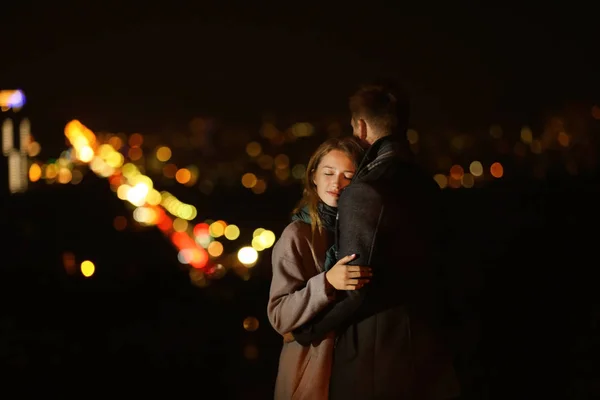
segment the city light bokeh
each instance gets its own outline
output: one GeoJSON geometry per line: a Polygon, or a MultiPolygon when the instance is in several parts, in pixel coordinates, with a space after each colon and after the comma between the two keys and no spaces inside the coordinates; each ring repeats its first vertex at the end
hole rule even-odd
{"type": "MultiPolygon", "coordinates": [[[[41,144],[34,139],[30,122],[21,109],[25,96],[21,91],[1,91],[2,109],[13,113],[2,121],[4,155],[10,158],[11,192],[25,191],[33,184],[79,184],[88,172],[108,181],[111,189],[130,209],[130,216],[116,216],[113,223],[116,231],[126,230],[135,224],[141,228],[158,229],[175,248],[178,262],[190,268],[190,280],[201,288],[231,270],[243,279],[249,279],[252,269],[260,260],[261,252],[273,246],[277,238],[271,229],[256,227],[243,235],[239,227],[246,223],[206,218],[207,210],[199,210],[196,205],[182,201],[176,194],[178,187],[198,190],[208,197],[221,185],[238,185],[258,197],[275,186],[301,185],[310,152],[296,152],[304,142],[319,137],[333,137],[341,135],[343,130],[339,122],[330,122],[324,126],[317,123],[293,122],[284,130],[267,117],[256,135],[224,136],[220,146],[214,143],[214,123],[208,118],[192,118],[188,136],[176,135],[167,143],[154,134],[94,132],[79,120],[71,120],[63,129],[69,146],[57,157],[41,160],[41,144]],[[219,151],[223,161],[213,161],[214,157],[189,158],[189,149],[209,155],[219,151]]],[[[599,107],[595,106],[590,110],[550,116],[538,132],[525,123],[515,132],[493,123],[488,130],[477,135],[456,132],[434,135],[412,128],[407,130],[406,138],[417,161],[430,171],[435,182],[444,190],[473,189],[520,176],[543,181],[551,169],[561,166],[568,177],[592,171],[598,163],[594,150],[597,138],[592,135],[591,122],[600,119],[599,107]],[[588,123],[576,125],[573,120],[587,119],[588,123]]]]}
{"type": "MultiPolygon", "coordinates": [[[[223,245],[217,239],[223,236],[228,240],[235,241],[239,236],[239,228],[222,220],[216,221],[194,221],[198,216],[198,211],[194,205],[184,203],[167,191],[158,191],[154,186],[153,180],[142,172],[132,161],[130,156],[125,156],[112,146],[120,142],[110,135],[106,141],[100,141],[93,132],[78,120],[73,120],[65,126],[65,135],[72,147],[68,152],[67,158],[63,158],[63,164],[86,165],[98,176],[109,180],[111,188],[121,200],[126,201],[132,206],[132,217],[139,224],[145,226],[155,226],[168,238],[178,251],[177,257],[180,263],[204,271],[203,276],[211,277],[217,265],[223,267],[222,263],[217,262],[223,255],[223,245]]],[[[272,232],[261,228],[260,241],[247,246],[242,245],[239,251],[236,264],[250,268],[258,261],[258,252],[274,245],[275,237],[272,232]]],[[[140,134],[130,136],[131,149],[138,149],[143,139],[140,134]]],[[[166,147],[162,147],[158,153],[166,162],[170,157],[166,147]]],[[[182,184],[186,184],[192,174],[185,168],[187,175],[176,180],[182,184]]],[[[85,273],[82,263],[82,273],[93,275],[93,268],[87,267],[85,273]]],[[[40,175],[36,167],[29,175],[40,175]]],[[[198,282],[198,273],[195,271],[193,282],[198,282]]],[[[72,171],[64,166],[57,174],[64,170],[72,171]]]]}

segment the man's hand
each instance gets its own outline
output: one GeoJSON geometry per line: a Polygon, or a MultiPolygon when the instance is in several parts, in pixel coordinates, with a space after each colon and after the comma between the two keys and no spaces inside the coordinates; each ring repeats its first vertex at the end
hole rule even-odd
{"type": "Polygon", "coordinates": [[[369,282],[372,273],[370,267],[356,266],[350,266],[346,265],[357,256],[354,254],[341,258],[329,271],[326,272],[326,279],[336,290],[355,290],[359,289],[369,282]]]}

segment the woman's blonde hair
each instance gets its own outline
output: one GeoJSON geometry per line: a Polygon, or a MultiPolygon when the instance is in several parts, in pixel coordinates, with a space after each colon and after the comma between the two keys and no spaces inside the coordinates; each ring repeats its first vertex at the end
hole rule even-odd
{"type": "Polygon", "coordinates": [[[340,151],[347,155],[352,161],[356,169],[364,154],[364,151],[356,137],[351,136],[340,138],[331,138],[322,143],[315,151],[310,158],[307,166],[304,178],[304,186],[303,195],[293,212],[294,214],[300,211],[303,207],[308,206],[308,210],[311,220],[311,228],[313,239],[317,227],[322,233],[323,224],[318,212],[319,197],[316,186],[314,183],[314,175],[322,160],[328,153],[334,150],[340,151]]]}

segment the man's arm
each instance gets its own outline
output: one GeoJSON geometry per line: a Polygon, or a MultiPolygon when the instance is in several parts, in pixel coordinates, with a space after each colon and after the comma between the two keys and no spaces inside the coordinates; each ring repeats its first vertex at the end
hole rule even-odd
{"type": "MultiPolygon", "coordinates": [[[[340,257],[356,253],[356,258],[348,264],[372,267],[371,260],[375,237],[383,210],[381,196],[370,184],[360,182],[349,185],[342,194],[338,205],[339,221],[339,228],[338,253],[340,257]]],[[[293,331],[294,338],[302,345],[309,345],[312,341],[321,339],[329,332],[339,327],[350,318],[363,303],[369,291],[369,284],[358,290],[346,291],[346,295],[340,301],[325,309],[309,322],[301,327],[293,331]]],[[[373,274],[377,274],[376,269],[373,274]]]]}

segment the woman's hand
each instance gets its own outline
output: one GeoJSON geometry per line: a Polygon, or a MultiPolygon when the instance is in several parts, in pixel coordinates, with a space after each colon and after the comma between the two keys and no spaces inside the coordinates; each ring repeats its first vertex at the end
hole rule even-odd
{"type": "Polygon", "coordinates": [[[295,341],[295,339],[292,332],[288,332],[283,335],[284,343],[290,343],[295,341]]]}
{"type": "Polygon", "coordinates": [[[356,254],[354,254],[341,258],[329,271],[326,272],[326,279],[336,290],[355,290],[359,289],[369,282],[372,273],[370,267],[356,266],[345,265],[355,258],[356,254]]]}

